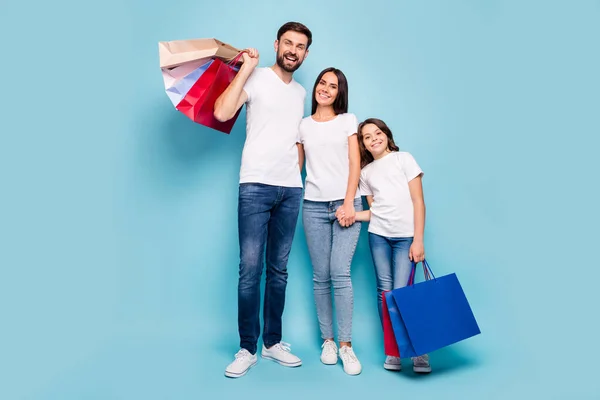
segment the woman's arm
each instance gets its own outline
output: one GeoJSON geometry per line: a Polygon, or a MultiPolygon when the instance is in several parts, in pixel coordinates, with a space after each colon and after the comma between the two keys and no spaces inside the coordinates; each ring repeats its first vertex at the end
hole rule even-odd
{"type": "Polygon", "coordinates": [[[360,168],[360,155],[357,136],[358,135],[354,134],[348,137],[349,173],[345,198],[342,207],[345,217],[342,226],[351,226],[355,221],[356,213],[354,207],[354,201],[359,182],[361,169],[360,168]]]}

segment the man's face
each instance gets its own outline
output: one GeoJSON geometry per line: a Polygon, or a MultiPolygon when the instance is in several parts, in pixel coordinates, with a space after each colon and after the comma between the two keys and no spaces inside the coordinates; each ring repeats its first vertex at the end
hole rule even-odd
{"type": "Polygon", "coordinates": [[[308,53],[307,45],[308,39],[306,35],[293,31],[288,31],[282,35],[280,39],[275,42],[275,48],[277,55],[277,65],[285,71],[290,73],[296,71],[301,65],[308,53]]]}

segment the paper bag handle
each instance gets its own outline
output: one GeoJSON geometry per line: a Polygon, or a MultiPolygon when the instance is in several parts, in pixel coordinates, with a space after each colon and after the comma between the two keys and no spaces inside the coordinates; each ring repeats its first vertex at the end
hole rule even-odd
{"type": "MultiPolygon", "coordinates": [[[[425,280],[429,280],[433,279],[431,278],[432,276],[434,280],[436,280],[435,276],[433,273],[426,260],[424,259],[422,262],[424,273],[425,280]]],[[[414,284],[414,280],[416,269],[416,267],[418,263],[412,263],[411,273],[408,281],[407,286],[411,286],[414,284]]]]}
{"type": "Polygon", "coordinates": [[[235,66],[241,57],[242,57],[243,53],[247,52],[246,50],[242,50],[231,60],[226,64],[231,67],[235,66]]]}

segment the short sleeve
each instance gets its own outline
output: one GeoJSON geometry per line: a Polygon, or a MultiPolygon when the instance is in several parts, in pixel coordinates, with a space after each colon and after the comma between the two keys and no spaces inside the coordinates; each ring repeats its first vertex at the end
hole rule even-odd
{"type": "Polygon", "coordinates": [[[361,173],[359,183],[359,189],[362,196],[366,196],[373,195],[372,191],[367,182],[366,175],[363,170],[361,173]]]}
{"type": "Polygon", "coordinates": [[[349,137],[357,133],[358,123],[357,117],[353,114],[348,114],[348,120],[347,125],[348,123],[347,131],[348,129],[347,136],[349,137]]]}
{"type": "Polygon", "coordinates": [[[256,90],[258,83],[257,81],[259,80],[258,75],[259,73],[257,69],[255,69],[245,83],[243,89],[245,93],[246,91],[247,97],[247,103],[250,103],[256,93],[256,90]]]}
{"type": "Polygon", "coordinates": [[[424,173],[422,170],[414,158],[410,153],[406,152],[399,152],[398,155],[400,159],[403,171],[405,173],[406,177],[409,182],[424,173]]]}
{"type": "Polygon", "coordinates": [[[304,132],[305,128],[304,125],[305,123],[303,119],[298,126],[297,137],[297,143],[304,144],[304,132]]]}

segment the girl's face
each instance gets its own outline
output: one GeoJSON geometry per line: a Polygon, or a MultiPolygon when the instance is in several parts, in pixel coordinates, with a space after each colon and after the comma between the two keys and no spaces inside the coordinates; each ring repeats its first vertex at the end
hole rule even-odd
{"type": "Polygon", "coordinates": [[[373,156],[376,159],[381,155],[385,153],[388,149],[388,140],[387,135],[383,132],[374,124],[367,124],[362,128],[363,143],[367,151],[369,151],[373,156]]]}
{"type": "Polygon", "coordinates": [[[338,92],[338,80],[336,75],[332,72],[328,72],[323,75],[321,79],[317,85],[315,92],[315,97],[318,104],[322,106],[331,106],[334,102],[337,96],[338,92]]]}

